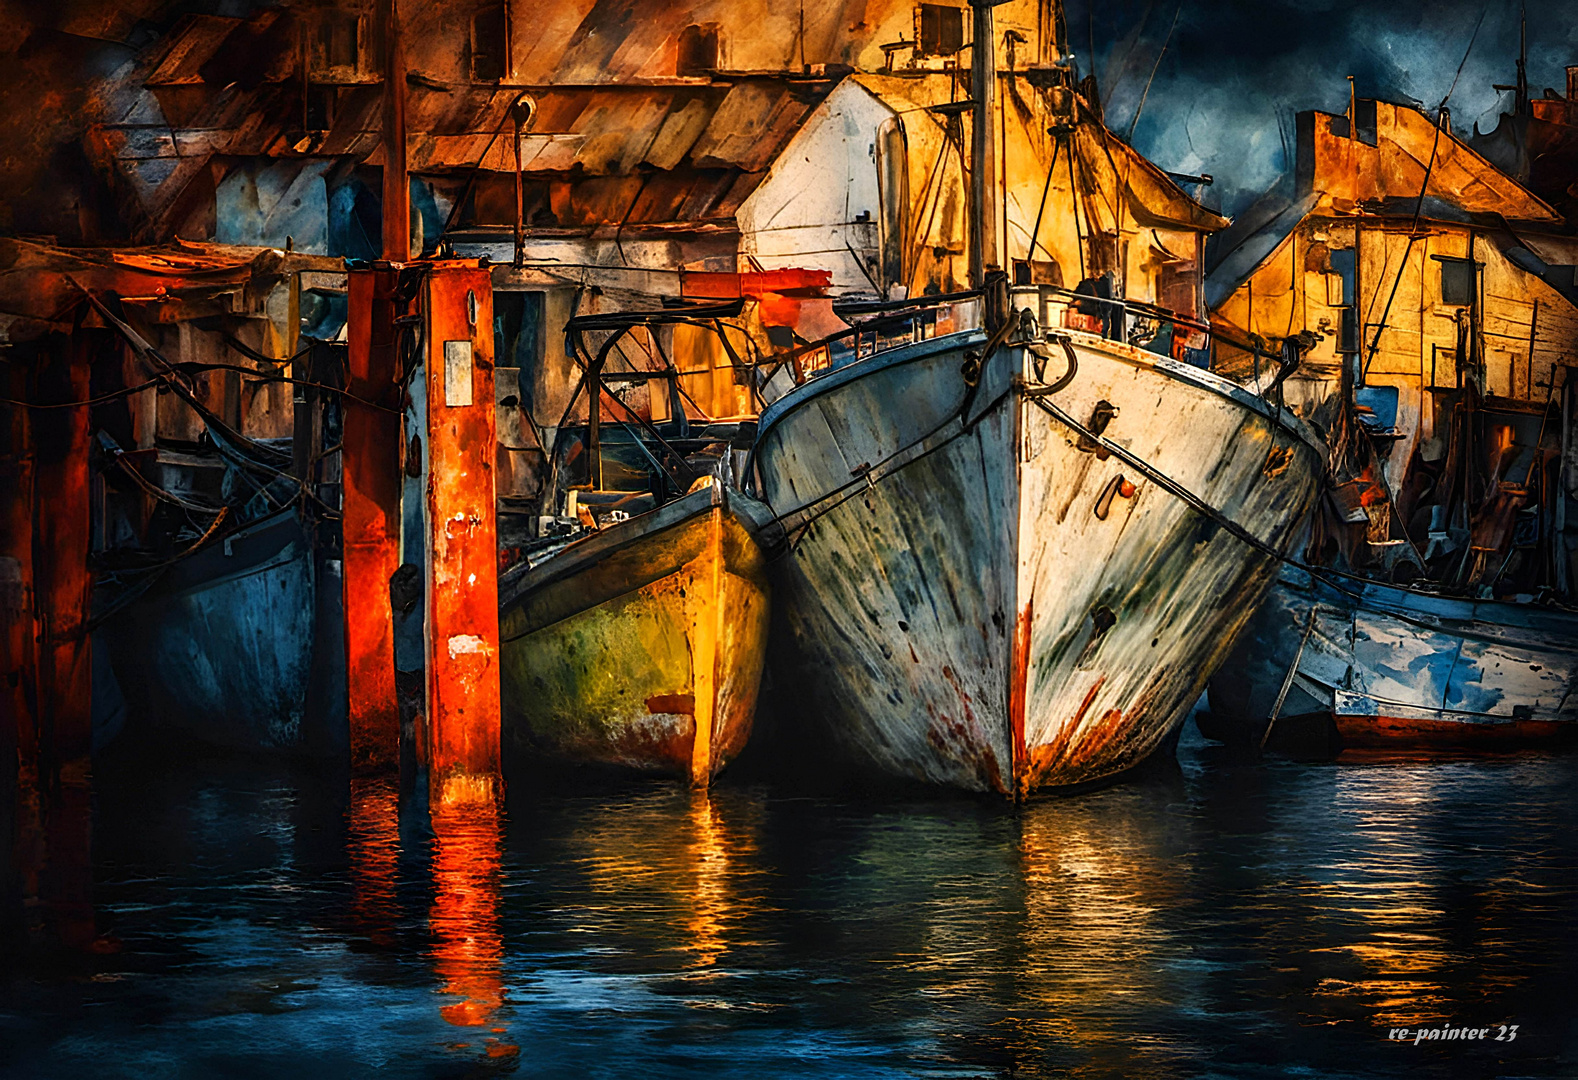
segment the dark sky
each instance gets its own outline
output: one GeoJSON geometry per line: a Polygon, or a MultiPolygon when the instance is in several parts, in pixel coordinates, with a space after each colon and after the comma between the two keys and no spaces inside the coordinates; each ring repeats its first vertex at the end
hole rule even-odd
{"type": "MultiPolygon", "coordinates": [[[[1491,84],[1515,82],[1520,17],[1518,0],[1387,0],[1383,3],[1340,0],[1104,0],[1088,0],[1067,0],[1069,38],[1083,72],[1088,70],[1092,29],[1108,125],[1126,135],[1176,12],[1176,23],[1134,130],[1133,145],[1165,169],[1216,177],[1205,198],[1230,213],[1242,210],[1286,169],[1284,138],[1291,154],[1294,112],[1315,108],[1337,113],[1347,109],[1348,75],[1354,74],[1359,95],[1435,108],[1447,93],[1481,13],[1485,19],[1448,105],[1459,134],[1494,129],[1499,111],[1510,108],[1512,94],[1497,94],[1491,84]]],[[[1565,94],[1565,65],[1578,63],[1578,1],[1528,0],[1528,78],[1535,97],[1547,86],[1565,94]]]]}

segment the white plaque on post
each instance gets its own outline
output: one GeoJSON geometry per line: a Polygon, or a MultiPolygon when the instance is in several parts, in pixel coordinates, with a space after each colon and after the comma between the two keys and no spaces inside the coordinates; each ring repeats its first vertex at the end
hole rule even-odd
{"type": "Polygon", "coordinates": [[[473,404],[473,343],[469,340],[449,340],[444,343],[445,370],[444,374],[445,404],[449,407],[469,406],[473,404]]]}

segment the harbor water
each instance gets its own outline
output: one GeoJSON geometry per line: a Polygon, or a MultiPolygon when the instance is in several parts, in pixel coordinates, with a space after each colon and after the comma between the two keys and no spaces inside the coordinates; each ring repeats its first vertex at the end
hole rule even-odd
{"type": "Polygon", "coordinates": [[[0,1072],[15,1077],[488,1076],[1214,1077],[1578,1076],[1573,977],[1578,968],[1578,831],[1572,828],[1578,757],[1534,754],[1305,764],[1257,759],[1203,742],[1189,725],[1175,766],[1102,790],[1010,807],[993,800],[819,793],[743,768],[707,795],[656,782],[547,793],[516,781],[504,811],[419,827],[389,783],[330,784],[315,771],[232,759],[103,765],[96,780],[92,901],[99,930],[113,945],[83,958],[37,957],[0,974],[0,1072]],[[1482,1033],[1482,1037],[1416,1037],[1419,1027],[1482,1033]]]}

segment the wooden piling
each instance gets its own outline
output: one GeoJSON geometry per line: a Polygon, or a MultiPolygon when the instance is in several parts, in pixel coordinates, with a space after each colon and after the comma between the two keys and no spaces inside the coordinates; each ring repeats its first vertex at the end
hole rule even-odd
{"type": "MultiPolygon", "coordinates": [[[[0,522],[0,546],[6,689],[0,702],[0,745],[13,752],[14,771],[7,778],[7,907],[20,900],[44,920],[26,929],[45,932],[56,943],[86,950],[96,939],[91,896],[91,769],[92,669],[87,624],[91,601],[89,467],[90,414],[87,408],[12,408],[6,434],[6,496],[0,522]]],[[[54,338],[37,346],[27,372],[14,363],[9,398],[56,407],[88,399],[95,334],[81,329],[72,339],[54,338]]]]}
{"type": "Polygon", "coordinates": [[[491,801],[501,794],[496,511],[494,473],[496,436],[491,279],[487,270],[472,262],[434,263],[425,281],[425,492],[426,736],[418,745],[425,751],[431,804],[435,807],[491,801]]]}
{"type": "Polygon", "coordinates": [[[393,267],[350,271],[349,277],[348,396],[342,416],[342,482],[343,578],[351,758],[352,770],[362,772],[393,768],[398,764],[399,719],[395,683],[395,659],[389,584],[399,564],[400,497],[401,493],[399,364],[395,320],[399,271],[393,267]]]}

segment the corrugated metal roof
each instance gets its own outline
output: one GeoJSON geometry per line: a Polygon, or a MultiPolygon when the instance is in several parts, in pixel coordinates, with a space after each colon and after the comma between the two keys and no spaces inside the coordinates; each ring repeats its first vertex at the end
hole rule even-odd
{"type": "MultiPolygon", "coordinates": [[[[814,109],[839,81],[787,73],[633,82],[518,87],[440,81],[422,74],[407,80],[408,166],[412,174],[470,176],[474,170],[507,176],[516,170],[508,108],[524,90],[538,101],[534,124],[522,141],[522,168],[533,181],[573,189],[556,191],[551,200],[555,228],[710,221],[731,216],[814,109]]],[[[263,157],[306,159],[337,158],[382,165],[382,86],[376,83],[318,87],[314,92],[331,94],[327,131],[304,131],[298,50],[282,47],[294,34],[290,13],[267,12],[248,20],[196,14],[183,20],[143,81],[163,109],[163,118],[95,125],[86,141],[94,158],[113,169],[148,215],[150,235],[161,233],[187,187],[204,176],[209,160],[263,157]],[[244,53],[252,58],[248,78],[238,83],[214,79],[213,69],[244,53]]],[[[584,31],[616,24],[632,35],[650,16],[633,0],[610,0],[588,15],[584,31]]],[[[575,73],[587,56],[573,48],[579,59],[553,72],[557,80],[575,73]]],[[[611,67],[596,78],[620,77],[611,67]]]]}
{"type": "MultiPolygon", "coordinates": [[[[627,175],[643,169],[737,169],[753,172],[765,169],[799,128],[810,111],[831,91],[834,82],[754,78],[713,85],[537,88],[529,90],[539,105],[534,123],[522,141],[522,169],[530,174],[627,175]]],[[[412,88],[410,158],[412,171],[482,168],[489,171],[513,172],[515,165],[506,109],[522,90],[483,88],[445,91],[412,88]]],[[[347,122],[364,124],[377,119],[374,110],[347,122]]],[[[339,117],[329,139],[344,137],[339,117]]]]}
{"type": "Polygon", "coordinates": [[[211,15],[188,15],[168,37],[169,44],[153,72],[143,82],[148,87],[193,86],[223,81],[240,76],[246,81],[281,81],[291,77],[295,68],[295,50],[290,47],[294,34],[287,15],[282,22],[282,12],[266,10],[250,20],[211,15]],[[216,80],[213,70],[204,71],[217,58],[225,75],[216,80]],[[242,66],[251,67],[249,72],[238,71],[242,66]]]}

